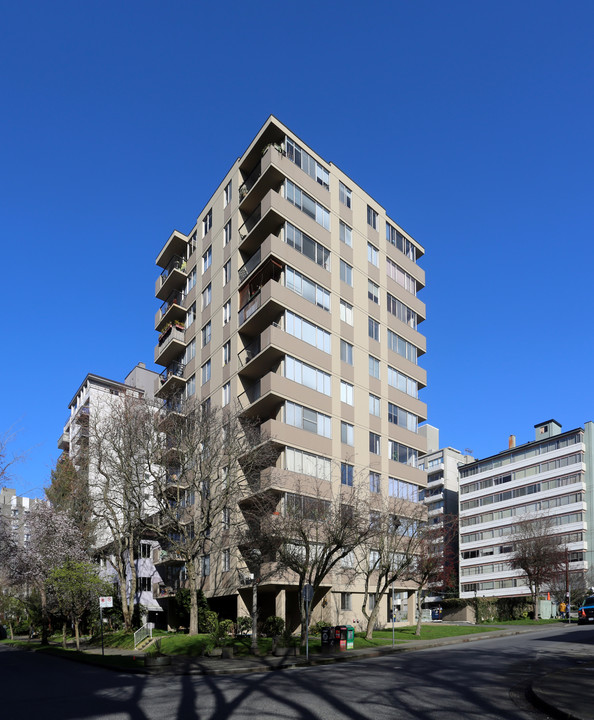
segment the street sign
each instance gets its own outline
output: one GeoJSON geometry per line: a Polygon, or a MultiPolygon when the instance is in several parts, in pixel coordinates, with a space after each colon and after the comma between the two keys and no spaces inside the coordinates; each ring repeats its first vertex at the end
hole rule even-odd
{"type": "Polygon", "coordinates": [[[113,597],[111,596],[100,596],[99,601],[100,599],[100,608],[112,608],[113,606],[113,597]]]}
{"type": "Polygon", "coordinates": [[[303,588],[303,597],[305,601],[309,603],[313,598],[313,586],[310,584],[305,584],[303,588]]]}

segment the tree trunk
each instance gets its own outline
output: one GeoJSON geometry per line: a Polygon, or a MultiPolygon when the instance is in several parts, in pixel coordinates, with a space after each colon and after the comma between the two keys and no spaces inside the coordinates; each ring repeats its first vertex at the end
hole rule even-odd
{"type": "Polygon", "coordinates": [[[13,640],[14,640],[13,627],[12,621],[9,621],[9,627],[10,639],[13,640]]]}
{"type": "Polygon", "coordinates": [[[185,564],[188,574],[188,581],[190,593],[190,612],[189,635],[198,635],[198,609],[197,582],[195,566],[193,561],[191,561],[185,564]]]}
{"type": "Polygon", "coordinates": [[[422,609],[422,598],[421,587],[417,591],[417,621],[416,625],[415,636],[421,636],[422,609]]]}
{"type": "Polygon", "coordinates": [[[257,633],[258,613],[258,597],[257,582],[255,579],[252,589],[252,610],[251,614],[252,618],[252,627],[251,650],[252,654],[257,654],[258,650],[258,637],[257,633]]]}
{"type": "Polygon", "coordinates": [[[373,632],[377,618],[379,614],[380,606],[380,602],[376,599],[375,605],[371,613],[368,618],[365,639],[368,640],[372,640],[373,632]]]}
{"type": "Polygon", "coordinates": [[[66,621],[63,622],[62,641],[62,645],[63,649],[66,649],[66,629],[67,625],[66,621]]]}
{"type": "Polygon", "coordinates": [[[76,647],[77,651],[80,651],[80,644],[79,627],[79,623],[78,619],[74,620],[75,635],[76,647]]]}
{"type": "Polygon", "coordinates": [[[125,578],[122,583],[122,575],[120,572],[121,564],[122,566],[121,560],[118,560],[118,571],[120,595],[124,625],[126,631],[130,632],[132,628],[132,617],[129,610],[126,583],[125,578]]]}
{"type": "Polygon", "coordinates": [[[45,587],[42,585],[40,588],[40,594],[42,617],[42,626],[41,645],[47,645],[49,641],[48,638],[48,622],[47,603],[47,599],[45,591],[45,587]]]}

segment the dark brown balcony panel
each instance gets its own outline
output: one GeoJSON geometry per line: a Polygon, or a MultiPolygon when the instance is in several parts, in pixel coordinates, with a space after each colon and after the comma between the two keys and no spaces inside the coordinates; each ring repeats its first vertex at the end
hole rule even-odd
{"type": "Polygon", "coordinates": [[[174,256],[185,257],[188,243],[188,237],[176,230],[174,230],[161,251],[157,258],[156,263],[159,267],[166,268],[174,256]]]}
{"type": "Polygon", "coordinates": [[[184,351],[185,347],[185,332],[182,324],[173,324],[161,333],[159,340],[154,352],[154,362],[164,366],[168,365],[184,351]]]}
{"type": "Polygon", "coordinates": [[[156,297],[161,300],[165,300],[169,297],[176,291],[180,291],[184,289],[187,277],[187,262],[180,256],[174,256],[156,281],[155,292],[156,297]]]}

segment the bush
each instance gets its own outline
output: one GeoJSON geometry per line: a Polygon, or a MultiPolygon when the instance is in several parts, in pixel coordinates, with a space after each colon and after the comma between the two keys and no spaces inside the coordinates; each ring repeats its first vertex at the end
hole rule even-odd
{"type": "Polygon", "coordinates": [[[211,634],[216,632],[219,623],[218,620],[218,616],[216,612],[210,610],[206,610],[201,613],[201,620],[199,624],[199,630],[202,632],[209,633],[211,634]]]}
{"type": "Polygon", "coordinates": [[[316,637],[321,636],[321,632],[323,627],[328,627],[328,622],[319,621],[309,627],[309,635],[316,637]]]}
{"type": "Polygon", "coordinates": [[[285,626],[285,622],[283,618],[276,616],[270,616],[265,620],[263,627],[263,634],[269,637],[277,637],[283,634],[285,626]]]}
{"type": "Polygon", "coordinates": [[[237,630],[238,634],[246,634],[252,630],[252,618],[248,616],[239,616],[237,619],[237,630]]]}
{"type": "MultiPolygon", "coordinates": [[[[234,626],[233,620],[225,619],[216,622],[216,625],[210,634],[215,646],[220,647],[226,646],[230,639],[229,635],[233,632],[234,626]]],[[[216,616],[216,612],[212,614],[216,616]]]]}

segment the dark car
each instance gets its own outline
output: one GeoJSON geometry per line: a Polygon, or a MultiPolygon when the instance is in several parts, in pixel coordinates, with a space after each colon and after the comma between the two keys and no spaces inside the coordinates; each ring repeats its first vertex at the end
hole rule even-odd
{"type": "Polygon", "coordinates": [[[584,601],[578,610],[578,624],[586,624],[594,621],[594,596],[588,596],[584,601]]]}

